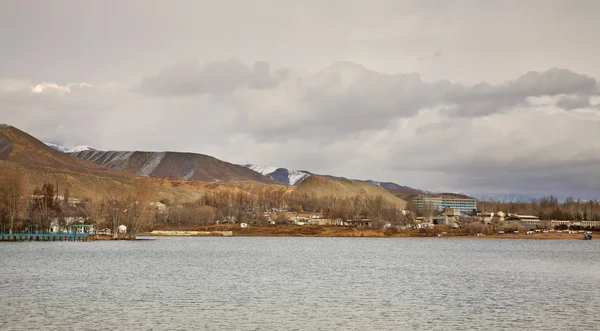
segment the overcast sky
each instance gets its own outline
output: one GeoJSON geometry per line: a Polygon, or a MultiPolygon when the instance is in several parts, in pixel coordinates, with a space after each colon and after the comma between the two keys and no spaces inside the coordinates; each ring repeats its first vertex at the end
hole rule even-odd
{"type": "Polygon", "coordinates": [[[208,154],[230,162],[265,164],[362,179],[385,180],[424,189],[463,192],[476,195],[514,193],[600,198],[600,19],[600,1],[507,0],[455,1],[344,0],[98,1],[9,1],[0,1],[0,121],[20,128],[45,141],[71,146],[86,144],[102,149],[191,151],[208,154]]]}

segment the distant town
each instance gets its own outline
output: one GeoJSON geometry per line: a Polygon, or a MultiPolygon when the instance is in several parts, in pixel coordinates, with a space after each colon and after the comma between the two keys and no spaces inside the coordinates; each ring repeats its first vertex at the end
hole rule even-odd
{"type": "MultiPolygon", "coordinates": [[[[0,195],[2,201],[1,234],[81,234],[112,239],[131,238],[144,234],[157,235],[221,235],[252,233],[250,228],[274,229],[289,226],[296,228],[307,227],[339,228],[369,230],[366,236],[392,235],[404,232],[415,236],[454,235],[486,235],[550,233],[596,231],[600,230],[599,206],[597,201],[579,202],[570,199],[562,203],[551,197],[528,204],[481,201],[462,195],[438,195],[432,194],[415,196],[403,209],[385,203],[381,198],[365,199],[312,198],[308,196],[292,195],[280,199],[276,197],[221,194],[208,194],[201,200],[191,203],[177,203],[164,199],[155,201],[143,192],[146,188],[140,187],[138,197],[130,196],[120,199],[103,199],[99,201],[71,197],[67,188],[60,196],[52,184],[47,183],[40,189],[35,189],[34,194],[19,196],[15,205],[11,205],[9,185],[4,185],[0,195]]],[[[328,231],[342,235],[349,234],[342,231],[328,231]]],[[[264,230],[258,234],[270,235],[270,231],[264,230]]]]}
{"type": "Polygon", "coordinates": [[[600,202],[596,200],[581,200],[569,198],[559,202],[556,197],[548,196],[525,203],[479,200],[463,194],[432,193],[392,183],[356,180],[279,168],[272,169],[241,166],[222,161],[208,155],[174,152],[121,152],[87,149],[69,153],[58,150],[9,125],[0,125],[0,232],[8,239],[31,240],[108,239],[134,239],[141,235],[170,231],[199,231],[210,234],[227,233],[234,235],[369,236],[484,236],[507,234],[600,231],[600,202]],[[27,234],[31,236],[12,236],[12,234],[27,234]]]}

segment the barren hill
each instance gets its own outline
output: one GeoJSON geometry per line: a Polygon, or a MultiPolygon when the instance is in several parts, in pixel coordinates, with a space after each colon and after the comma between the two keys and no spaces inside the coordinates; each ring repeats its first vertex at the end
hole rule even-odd
{"type": "Polygon", "coordinates": [[[28,134],[14,127],[6,125],[0,125],[0,160],[12,162],[28,166],[47,167],[81,173],[92,174],[106,176],[118,176],[123,177],[124,175],[109,169],[81,160],[70,155],[59,152],[28,134]]]}
{"type": "MultiPolygon", "coordinates": [[[[83,160],[72,155],[57,151],[30,135],[14,127],[6,125],[0,125],[0,172],[10,168],[19,170],[25,185],[23,194],[30,194],[34,188],[40,187],[46,182],[58,185],[60,195],[67,187],[73,196],[78,198],[97,196],[108,197],[116,195],[121,191],[128,190],[136,179],[131,173],[112,169],[83,160]]],[[[153,186],[159,198],[175,199],[181,201],[193,201],[214,189],[204,183],[190,181],[183,184],[175,180],[159,179],[148,178],[149,183],[153,186]]],[[[240,190],[234,186],[220,185],[218,190],[240,190]]],[[[262,180],[262,176],[248,170],[252,175],[257,176],[262,180]]],[[[228,163],[207,157],[223,164],[228,163]]],[[[255,186],[249,185],[251,189],[256,190],[255,186]]],[[[238,167],[244,170],[247,168],[238,167]]]]}
{"type": "Polygon", "coordinates": [[[220,160],[207,155],[191,153],[169,152],[112,151],[87,150],[71,154],[81,159],[112,169],[124,171],[131,174],[161,178],[169,178],[210,182],[221,181],[229,182],[234,181],[253,181],[265,183],[275,183],[271,179],[247,168],[220,160]]]}
{"type": "Polygon", "coordinates": [[[373,197],[380,196],[385,200],[396,205],[401,208],[406,208],[406,201],[394,196],[392,193],[380,186],[359,181],[344,179],[312,175],[296,186],[295,192],[300,193],[315,194],[318,196],[334,196],[344,198],[351,198],[355,196],[368,197],[373,197]]]}
{"type": "Polygon", "coordinates": [[[182,202],[195,201],[207,193],[225,194],[231,196],[237,196],[241,193],[256,197],[261,196],[278,200],[294,192],[319,196],[334,196],[344,198],[351,198],[357,196],[372,198],[379,196],[400,207],[404,207],[406,202],[392,194],[380,186],[358,181],[312,175],[296,186],[281,185],[266,177],[245,167],[228,163],[206,155],[188,153],[166,152],[108,152],[92,150],[78,152],[73,155],[57,151],[19,129],[5,125],[0,125],[0,172],[8,168],[17,168],[25,181],[25,194],[30,194],[35,187],[40,187],[45,181],[58,185],[60,195],[67,187],[74,198],[95,197],[109,198],[131,188],[135,181],[141,180],[138,175],[143,175],[156,194],[157,199],[165,198],[182,202]]]}

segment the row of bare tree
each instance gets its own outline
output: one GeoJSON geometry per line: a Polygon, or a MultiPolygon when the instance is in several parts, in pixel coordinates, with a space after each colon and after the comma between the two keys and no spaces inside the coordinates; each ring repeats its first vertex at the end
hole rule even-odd
{"type": "Polygon", "coordinates": [[[19,213],[21,204],[20,202],[24,184],[23,183],[22,177],[19,171],[15,169],[7,168],[0,173],[0,218],[3,228],[8,230],[9,234],[14,232],[15,223],[19,217],[19,213]]]}
{"type": "Polygon", "coordinates": [[[135,180],[132,185],[126,186],[122,184],[115,192],[108,197],[100,196],[89,196],[75,203],[71,202],[69,190],[65,189],[62,197],[59,197],[57,188],[51,183],[44,183],[41,188],[35,188],[29,195],[24,195],[24,184],[21,175],[18,170],[7,169],[0,173],[0,223],[2,231],[10,233],[28,231],[49,232],[54,223],[60,228],[65,228],[71,225],[69,221],[78,218],[89,224],[93,224],[96,230],[100,229],[109,228],[115,239],[119,234],[119,225],[125,225],[127,230],[123,237],[132,238],[138,234],[151,228],[154,221],[154,215],[151,205],[154,194],[151,184],[145,179],[135,180]]]}
{"type": "Polygon", "coordinates": [[[161,200],[167,207],[165,211],[157,213],[157,221],[162,225],[205,225],[214,224],[217,220],[221,222],[252,223],[263,224],[270,220],[279,223],[285,223],[288,219],[282,214],[287,213],[318,213],[329,219],[370,219],[374,222],[391,223],[395,225],[409,224],[411,220],[400,211],[398,207],[379,196],[373,198],[357,196],[350,198],[344,198],[293,193],[289,194],[266,193],[250,194],[240,191],[228,192],[208,193],[195,202],[181,204],[175,201],[161,200]]]}
{"type": "Polygon", "coordinates": [[[600,221],[600,201],[596,200],[577,200],[573,198],[568,198],[561,202],[555,196],[550,196],[536,199],[529,203],[511,203],[488,201],[482,201],[478,203],[478,209],[482,212],[496,212],[501,211],[508,213],[531,215],[537,216],[543,220],[579,220],[600,221]]]}

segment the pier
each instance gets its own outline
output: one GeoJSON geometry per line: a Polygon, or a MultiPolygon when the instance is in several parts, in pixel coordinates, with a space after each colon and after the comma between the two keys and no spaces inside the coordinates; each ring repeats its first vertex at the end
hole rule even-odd
{"type": "Polygon", "coordinates": [[[19,233],[15,234],[0,234],[0,241],[18,242],[33,241],[65,241],[82,242],[94,240],[95,238],[94,236],[87,233],[45,233],[41,234],[29,233],[19,233]]]}

